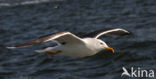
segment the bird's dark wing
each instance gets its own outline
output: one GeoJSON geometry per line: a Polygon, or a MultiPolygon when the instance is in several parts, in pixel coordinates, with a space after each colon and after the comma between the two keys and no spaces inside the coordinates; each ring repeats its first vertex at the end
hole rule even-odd
{"type": "Polygon", "coordinates": [[[58,32],[60,33],[55,33],[43,36],[31,41],[21,44],[19,44],[14,46],[8,47],[6,48],[17,48],[30,46],[36,44],[43,43],[44,42],[53,41],[61,44],[62,43],[70,43],[68,44],[73,43],[83,43],[83,42],[80,38],[73,34],[69,32],[58,32]]]}

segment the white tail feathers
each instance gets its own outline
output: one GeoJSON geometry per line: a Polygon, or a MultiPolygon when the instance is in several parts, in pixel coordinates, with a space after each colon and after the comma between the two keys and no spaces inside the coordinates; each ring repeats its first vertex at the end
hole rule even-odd
{"type": "Polygon", "coordinates": [[[41,50],[35,50],[35,52],[42,53],[50,51],[54,51],[53,48],[54,47],[48,47],[48,48],[41,50]]]}
{"type": "Polygon", "coordinates": [[[44,50],[35,50],[35,52],[40,53],[44,53],[46,51],[44,50]]]}
{"type": "Polygon", "coordinates": [[[11,49],[15,49],[17,47],[7,47],[5,48],[11,49]]]}

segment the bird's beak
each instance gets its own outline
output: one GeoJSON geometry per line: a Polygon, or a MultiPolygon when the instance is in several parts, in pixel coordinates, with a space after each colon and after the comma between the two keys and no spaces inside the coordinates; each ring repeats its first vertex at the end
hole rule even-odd
{"type": "Polygon", "coordinates": [[[113,53],[114,53],[114,49],[110,47],[105,47],[105,49],[113,53]]]}

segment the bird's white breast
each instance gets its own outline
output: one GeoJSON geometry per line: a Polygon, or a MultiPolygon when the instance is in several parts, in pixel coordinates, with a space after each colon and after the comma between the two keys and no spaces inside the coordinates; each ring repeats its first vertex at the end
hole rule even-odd
{"type": "Polygon", "coordinates": [[[72,44],[62,45],[60,49],[62,50],[62,53],[60,54],[67,56],[80,57],[90,56],[96,54],[96,51],[92,50],[92,48],[90,48],[88,43],[84,40],[85,44],[74,44],[70,45],[72,44]]]}

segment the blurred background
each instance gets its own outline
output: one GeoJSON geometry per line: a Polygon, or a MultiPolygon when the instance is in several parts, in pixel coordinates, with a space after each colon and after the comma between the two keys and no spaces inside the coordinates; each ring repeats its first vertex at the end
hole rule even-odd
{"type": "MultiPolygon", "coordinates": [[[[122,67],[126,67],[128,70],[131,67],[139,67],[142,69],[152,69],[156,71],[156,22],[156,0],[0,0],[0,79],[127,79],[127,77],[121,77],[122,67]],[[120,37],[113,37],[105,36],[101,37],[109,46],[115,48],[115,53],[104,52],[100,52],[96,55],[90,57],[80,58],[75,58],[57,55],[53,56],[49,56],[45,54],[37,54],[34,50],[38,49],[42,49],[48,46],[52,46],[56,44],[50,42],[46,43],[25,48],[15,49],[6,49],[6,46],[10,46],[28,41],[44,35],[56,32],[65,31],[69,31],[80,36],[86,33],[105,28],[123,28],[131,32],[131,35],[120,37]]],[[[141,78],[144,79],[150,79],[148,78],[141,78]]],[[[139,77],[134,79],[140,79],[139,77]]]]}

